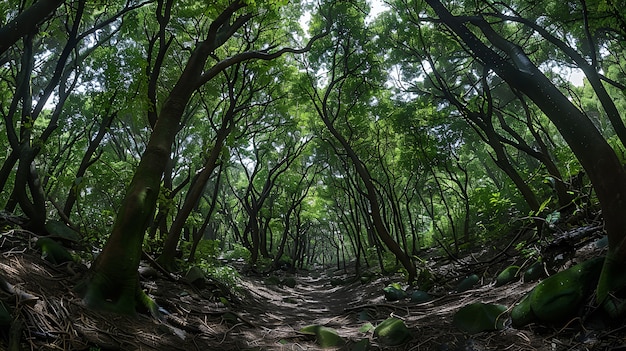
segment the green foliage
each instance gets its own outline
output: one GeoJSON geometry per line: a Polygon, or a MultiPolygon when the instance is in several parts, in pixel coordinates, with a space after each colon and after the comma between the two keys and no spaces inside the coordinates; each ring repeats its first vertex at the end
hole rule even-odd
{"type": "Polygon", "coordinates": [[[242,259],[246,262],[250,262],[251,254],[249,250],[245,247],[242,245],[238,243],[234,243],[233,245],[233,249],[228,251],[224,252],[222,256],[224,259],[228,259],[233,260],[242,259]]]}
{"type": "MultiPolygon", "coordinates": [[[[202,239],[198,244],[195,257],[197,261],[215,262],[220,255],[221,251],[221,244],[220,240],[212,240],[202,239]]],[[[190,242],[185,242],[183,246],[183,252],[184,256],[188,254],[190,248],[192,243],[190,242]]]]}
{"type": "Polygon", "coordinates": [[[510,198],[506,196],[500,191],[494,191],[486,187],[479,187],[474,189],[470,196],[470,202],[472,203],[475,213],[474,218],[472,221],[475,225],[474,230],[478,230],[477,234],[486,240],[490,238],[497,237],[511,228],[511,216],[516,206],[514,201],[510,198]]]}
{"type": "Polygon", "coordinates": [[[523,240],[516,244],[515,248],[522,256],[523,257],[527,259],[535,259],[539,258],[540,254],[540,249],[536,246],[535,245],[529,246],[528,242],[524,240],[523,240]]]}

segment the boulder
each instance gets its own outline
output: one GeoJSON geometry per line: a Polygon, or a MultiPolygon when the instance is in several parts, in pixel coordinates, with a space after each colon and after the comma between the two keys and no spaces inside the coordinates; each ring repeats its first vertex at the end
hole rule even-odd
{"type": "Polygon", "coordinates": [[[472,303],[461,308],[453,317],[453,324],[460,330],[473,334],[485,331],[492,331],[502,329],[504,326],[505,317],[503,315],[507,309],[506,306],[494,304],[472,303]]]}
{"type": "Polygon", "coordinates": [[[479,278],[476,274],[472,274],[464,279],[457,285],[456,290],[457,293],[463,292],[468,290],[478,283],[479,279],[479,278]]]}
{"type": "Polygon", "coordinates": [[[374,335],[378,340],[382,344],[386,346],[396,346],[402,344],[412,337],[410,332],[402,320],[393,317],[387,319],[379,324],[374,330],[374,335]]]}
{"type": "Polygon", "coordinates": [[[497,277],[496,280],[495,287],[499,287],[500,286],[505,285],[518,279],[519,278],[518,274],[520,270],[519,266],[512,265],[503,270],[497,277]]]}

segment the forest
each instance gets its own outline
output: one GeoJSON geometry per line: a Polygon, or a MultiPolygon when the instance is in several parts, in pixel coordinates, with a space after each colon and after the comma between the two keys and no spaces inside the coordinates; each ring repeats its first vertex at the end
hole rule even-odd
{"type": "Polygon", "coordinates": [[[0,350],[287,350],[616,350],[626,348],[626,123],[626,17],[622,0],[210,0],[5,0],[0,3],[0,147],[0,285],[0,350]]]}

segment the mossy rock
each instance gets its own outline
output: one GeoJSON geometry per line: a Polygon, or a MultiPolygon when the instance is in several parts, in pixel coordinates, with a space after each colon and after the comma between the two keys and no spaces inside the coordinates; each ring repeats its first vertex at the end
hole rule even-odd
{"type": "Polygon", "coordinates": [[[42,254],[41,257],[46,260],[54,264],[60,264],[73,261],[73,257],[72,256],[67,249],[53,239],[47,237],[43,237],[38,239],[35,245],[40,249],[42,254]]]}
{"type": "Polygon", "coordinates": [[[349,349],[351,351],[367,351],[371,349],[370,339],[361,339],[361,340],[353,344],[349,349]]]}
{"type": "Polygon", "coordinates": [[[314,335],[316,338],[316,342],[323,348],[332,348],[344,346],[345,342],[337,333],[334,329],[329,328],[318,325],[311,325],[305,327],[300,330],[301,333],[309,335],[314,335]]]}
{"type": "Polygon", "coordinates": [[[604,248],[608,246],[608,237],[606,234],[599,239],[595,241],[595,247],[599,249],[604,248]]]}
{"type": "Polygon", "coordinates": [[[529,293],[516,305],[512,308],[511,313],[511,321],[513,327],[518,328],[528,324],[534,322],[537,318],[532,310],[531,304],[530,293],[529,293]]]}
{"type": "Polygon", "coordinates": [[[497,277],[496,280],[495,287],[503,286],[516,280],[519,278],[518,274],[520,270],[519,266],[512,265],[503,270],[497,277]]]}
{"type": "Polygon", "coordinates": [[[507,310],[506,306],[494,304],[473,303],[461,308],[453,317],[453,324],[460,330],[473,334],[480,332],[498,330],[503,328],[505,319],[502,314],[507,310]]]}
{"type": "Polygon", "coordinates": [[[2,301],[0,301],[0,327],[8,327],[12,324],[13,318],[10,313],[7,309],[2,301]]]}
{"type": "Polygon", "coordinates": [[[281,283],[286,286],[291,288],[295,288],[296,284],[296,279],[293,277],[285,277],[287,278],[283,279],[281,283]]]}
{"type": "Polygon", "coordinates": [[[524,282],[530,282],[535,281],[540,279],[546,275],[544,267],[542,263],[543,262],[538,261],[533,264],[524,272],[523,277],[524,282]]]}
{"type": "Polygon", "coordinates": [[[338,278],[331,278],[330,282],[331,286],[335,287],[337,286],[341,286],[347,283],[342,279],[338,278]]]}
{"type": "Polygon", "coordinates": [[[530,298],[531,309],[540,321],[551,323],[559,323],[567,320],[575,314],[589,292],[594,286],[598,278],[604,259],[603,257],[599,257],[581,263],[547,278],[540,283],[532,290],[530,298]]]}
{"type": "Polygon", "coordinates": [[[383,288],[384,295],[386,300],[389,301],[396,301],[401,300],[407,297],[406,293],[401,287],[398,283],[393,283],[386,286],[388,287],[383,288]]]}
{"type": "Polygon", "coordinates": [[[379,324],[374,330],[374,336],[378,339],[380,343],[386,346],[394,346],[402,344],[412,337],[409,330],[406,326],[403,321],[397,318],[389,318],[379,324]]]}
{"type": "Polygon", "coordinates": [[[45,227],[46,231],[50,234],[51,237],[62,239],[67,241],[76,243],[81,240],[80,234],[75,231],[69,227],[63,222],[55,220],[50,220],[46,222],[45,227]]]}
{"type": "Polygon", "coordinates": [[[205,274],[203,270],[197,266],[192,266],[187,272],[184,278],[184,280],[188,283],[200,288],[204,287],[204,286],[206,282],[206,278],[205,274]]]}
{"type": "Polygon", "coordinates": [[[472,274],[464,279],[458,284],[456,288],[456,292],[460,293],[468,290],[475,286],[478,282],[479,278],[476,274],[472,274]]]}
{"type": "Polygon", "coordinates": [[[418,290],[411,292],[410,299],[411,297],[411,302],[418,303],[426,302],[432,300],[432,296],[427,293],[427,292],[419,290],[418,290]]]}
{"type": "Polygon", "coordinates": [[[265,279],[264,280],[265,285],[274,286],[280,285],[281,283],[281,279],[276,276],[270,276],[265,279]]]}
{"type": "Polygon", "coordinates": [[[519,302],[511,311],[512,326],[520,327],[535,321],[547,323],[561,323],[567,321],[577,312],[587,296],[596,284],[604,260],[602,256],[581,263],[547,278],[540,283],[519,302]]]}

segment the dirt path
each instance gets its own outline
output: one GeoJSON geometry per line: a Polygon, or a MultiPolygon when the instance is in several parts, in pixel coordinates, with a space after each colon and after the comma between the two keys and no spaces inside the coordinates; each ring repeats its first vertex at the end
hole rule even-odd
{"type": "Polygon", "coordinates": [[[335,329],[340,336],[349,341],[345,349],[350,350],[353,343],[365,338],[369,339],[372,349],[421,350],[499,350],[503,344],[513,350],[542,350],[531,340],[533,336],[513,329],[491,334],[487,339],[468,337],[451,326],[452,315],[462,306],[468,303],[477,302],[512,304],[520,296],[531,287],[519,283],[506,288],[493,289],[487,286],[461,294],[446,294],[429,303],[414,304],[409,301],[389,303],[383,299],[382,288],[390,282],[389,278],[381,278],[362,286],[358,282],[335,287],[330,284],[330,278],[297,277],[297,285],[293,288],[263,285],[261,281],[248,278],[243,282],[243,287],[252,293],[255,298],[244,305],[241,315],[256,327],[240,331],[240,349],[256,348],[266,350],[320,350],[315,341],[298,333],[301,327],[316,324],[335,329]],[[413,340],[396,348],[383,347],[377,344],[371,329],[363,328],[369,323],[375,326],[391,315],[402,318],[413,333],[413,340]]]}
{"type": "MultiPolygon", "coordinates": [[[[86,308],[72,290],[81,274],[71,274],[71,266],[56,266],[43,261],[38,254],[9,251],[0,255],[0,270],[8,282],[33,298],[17,301],[6,292],[0,295],[12,314],[23,322],[16,334],[21,335],[22,349],[53,350],[143,350],[162,351],[169,350],[320,350],[315,339],[297,332],[307,325],[321,325],[335,330],[348,344],[342,350],[356,351],[354,342],[367,339],[371,350],[412,350],[473,351],[502,350],[515,351],[608,350],[607,345],[623,345],[626,335],[581,329],[579,321],[574,321],[564,328],[549,328],[532,325],[522,329],[506,328],[500,331],[469,335],[458,330],[452,324],[453,315],[463,306],[473,302],[496,303],[510,307],[535,285],[519,282],[495,288],[486,277],[478,288],[459,294],[442,290],[438,298],[426,303],[416,304],[409,301],[385,302],[381,289],[392,281],[401,281],[400,277],[382,277],[363,285],[357,281],[336,287],[330,284],[331,278],[323,275],[297,275],[295,288],[267,284],[263,277],[242,277],[241,287],[246,296],[241,303],[229,303],[215,297],[220,295],[210,283],[201,288],[161,278],[142,281],[142,287],[167,311],[166,322],[160,322],[145,314],[122,316],[86,308]],[[392,314],[404,320],[412,335],[409,341],[395,348],[381,347],[368,326],[376,326],[392,314]],[[601,334],[608,342],[599,343],[601,334]]],[[[6,349],[6,333],[0,341],[0,350],[6,349]]],[[[333,277],[347,282],[347,277],[333,277]]]]}
{"type": "Polygon", "coordinates": [[[300,276],[296,278],[296,284],[294,288],[266,285],[259,281],[246,278],[242,285],[253,297],[253,301],[247,301],[243,307],[242,316],[253,323],[258,329],[263,331],[251,346],[258,346],[264,349],[305,350],[312,350],[317,348],[315,341],[297,332],[303,327],[315,324],[335,329],[344,339],[351,340],[367,337],[365,333],[359,333],[358,329],[368,321],[359,321],[355,313],[346,312],[346,308],[361,303],[366,299],[374,300],[377,296],[366,296],[369,291],[365,289],[357,289],[353,283],[347,286],[331,286],[329,278],[315,278],[308,276],[300,276]]]}

